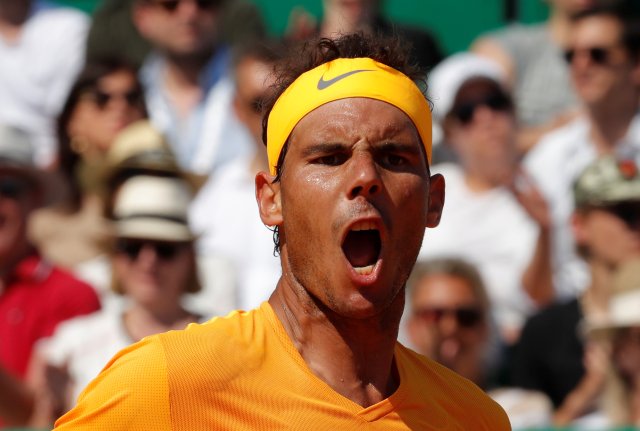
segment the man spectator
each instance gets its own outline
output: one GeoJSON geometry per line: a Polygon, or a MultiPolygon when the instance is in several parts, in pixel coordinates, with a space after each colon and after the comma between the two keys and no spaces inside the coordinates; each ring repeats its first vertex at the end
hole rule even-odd
{"type": "Polygon", "coordinates": [[[502,386],[500,380],[500,350],[491,311],[491,303],[479,272],[472,264],[457,258],[440,258],[416,263],[408,282],[408,306],[407,330],[416,351],[444,365],[477,384],[504,408],[514,429],[529,429],[549,426],[551,422],[552,406],[548,398],[540,392],[502,386]]]}
{"type": "Polygon", "coordinates": [[[159,130],[166,135],[182,168],[195,173],[209,174],[213,168],[251,150],[251,144],[242,133],[241,128],[231,109],[233,86],[229,70],[230,53],[228,48],[221,40],[222,12],[227,0],[136,0],[133,12],[134,23],[140,34],[152,44],[153,50],[141,68],[141,79],[145,88],[150,119],[159,130]]]}
{"type": "Polygon", "coordinates": [[[539,390],[547,394],[555,405],[554,425],[564,427],[572,424],[576,420],[596,407],[595,402],[603,387],[605,353],[595,345],[585,344],[581,332],[581,323],[583,319],[591,321],[601,318],[606,314],[617,270],[625,263],[640,256],[640,172],[636,160],[605,156],[595,161],[579,176],[573,189],[574,212],[571,221],[576,248],[588,266],[591,280],[586,290],[577,298],[557,303],[531,317],[525,325],[513,359],[513,384],[525,388],[539,390]]]}
{"type": "Polygon", "coordinates": [[[554,294],[551,278],[550,247],[550,223],[544,202],[520,171],[516,140],[517,127],[513,103],[497,64],[471,53],[460,53],[446,59],[437,66],[428,79],[434,106],[434,118],[441,119],[446,144],[458,158],[458,163],[436,163],[432,170],[443,175],[447,182],[447,199],[444,211],[445,216],[437,229],[428,233],[418,259],[423,260],[438,257],[460,257],[475,265],[481,273],[493,306],[491,311],[496,320],[502,340],[510,346],[516,341],[524,321],[535,309],[551,302],[554,294]]]}
{"type": "MultiPolygon", "coordinates": [[[[8,374],[7,378],[0,378],[0,382],[12,382],[25,379],[34,344],[40,339],[52,334],[57,324],[72,317],[96,311],[100,306],[96,292],[88,285],[44,261],[27,239],[26,231],[28,217],[35,208],[51,201],[55,194],[60,193],[59,183],[53,175],[37,169],[32,164],[31,142],[25,133],[15,128],[2,125],[0,129],[0,369],[8,374]]],[[[26,410],[17,411],[9,406],[0,404],[0,419],[12,423],[23,423],[30,412],[26,410]]],[[[9,390],[0,386],[0,393],[9,390]]]]}
{"type": "Polygon", "coordinates": [[[196,197],[190,211],[194,231],[198,233],[198,246],[203,255],[218,255],[230,258],[233,263],[238,277],[234,308],[246,310],[254,308],[267,299],[281,274],[279,261],[273,253],[272,234],[260,220],[255,199],[255,176],[257,172],[268,169],[266,149],[262,142],[262,106],[268,95],[268,88],[274,83],[273,66],[284,56],[284,46],[278,42],[256,42],[241,46],[234,54],[234,69],[235,84],[233,108],[253,141],[253,151],[245,156],[239,157],[212,174],[196,197]]]}
{"type": "Polygon", "coordinates": [[[626,156],[640,151],[640,118],[637,114],[640,91],[640,28],[634,22],[633,16],[623,4],[615,7],[600,7],[587,10],[575,16],[572,39],[566,54],[573,82],[584,107],[584,114],[565,126],[545,136],[527,156],[524,161],[525,168],[538,186],[548,203],[553,223],[553,236],[552,253],[556,294],[562,298],[576,296],[588,283],[588,271],[575,253],[569,221],[573,209],[572,184],[587,165],[602,155],[614,153],[626,156]]]}
{"type": "Polygon", "coordinates": [[[40,0],[14,0],[0,2],[0,123],[13,124],[28,132],[34,144],[36,163],[42,167],[51,165],[55,160],[56,150],[55,121],[71,86],[83,62],[85,42],[89,23],[87,17],[81,12],[67,8],[55,8],[40,0]]]}

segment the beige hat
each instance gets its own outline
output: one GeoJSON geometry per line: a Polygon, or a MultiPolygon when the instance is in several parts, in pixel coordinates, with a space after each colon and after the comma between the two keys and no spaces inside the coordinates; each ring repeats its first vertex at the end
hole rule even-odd
{"type": "Polygon", "coordinates": [[[129,172],[137,174],[143,172],[175,175],[183,178],[188,182],[195,192],[206,182],[206,176],[187,173],[180,168],[174,155],[164,135],[147,120],[140,120],[124,128],[115,138],[107,154],[107,163],[109,170],[107,182],[111,183],[120,174],[129,172]]]}
{"type": "Polygon", "coordinates": [[[574,184],[573,192],[574,196],[574,202],[576,207],[594,206],[599,207],[627,201],[640,201],[640,171],[636,160],[617,158],[613,156],[604,156],[599,158],[587,167],[580,175],[574,184]]]}
{"type": "Polygon", "coordinates": [[[30,179],[38,188],[42,193],[42,199],[40,203],[43,205],[48,205],[65,198],[67,191],[63,179],[56,173],[38,168],[34,162],[34,149],[29,135],[24,131],[16,127],[0,124],[0,174],[20,176],[30,179]]]}
{"type": "Polygon", "coordinates": [[[194,237],[189,229],[187,217],[189,204],[192,198],[192,190],[185,180],[180,178],[137,175],[125,181],[116,194],[113,209],[116,233],[119,237],[149,239],[164,241],[192,241],[194,237]]]}

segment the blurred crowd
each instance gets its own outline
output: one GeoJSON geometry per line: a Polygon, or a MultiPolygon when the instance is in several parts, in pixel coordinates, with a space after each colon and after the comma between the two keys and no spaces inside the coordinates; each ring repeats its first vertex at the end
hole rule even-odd
{"type": "Polygon", "coordinates": [[[466,51],[446,56],[432,32],[388,20],[378,0],[324,0],[321,18],[295,8],[283,37],[269,35],[259,9],[248,0],[103,0],[93,16],[38,0],[0,0],[0,428],[14,426],[48,430],[116,352],[148,335],[182,327],[239,309],[252,309],[268,298],[281,275],[272,228],[261,223],[255,199],[255,173],[269,170],[263,136],[262,107],[273,81],[271,73],[293,43],[354,32],[396,35],[412,48],[412,60],[424,70],[424,87],[433,107],[434,172],[445,175],[446,199],[440,227],[428,230],[409,284],[400,341],[478,384],[506,409],[514,429],[640,427],[640,4],[632,0],[549,0],[549,20],[533,25],[514,24],[478,36],[466,51]]]}

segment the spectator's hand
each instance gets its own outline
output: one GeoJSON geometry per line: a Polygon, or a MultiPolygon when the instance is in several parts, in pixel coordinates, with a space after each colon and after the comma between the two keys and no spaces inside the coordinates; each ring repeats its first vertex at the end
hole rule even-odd
{"type": "Polygon", "coordinates": [[[509,186],[510,189],[517,200],[530,217],[543,229],[549,229],[552,225],[550,210],[544,197],[535,184],[532,178],[522,169],[518,168],[509,186]]]}

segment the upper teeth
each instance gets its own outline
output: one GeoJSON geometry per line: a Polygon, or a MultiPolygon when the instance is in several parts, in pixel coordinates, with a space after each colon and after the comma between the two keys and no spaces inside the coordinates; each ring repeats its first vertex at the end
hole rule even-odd
{"type": "Polygon", "coordinates": [[[377,230],[376,224],[372,221],[362,221],[355,223],[351,228],[352,231],[376,230],[377,230]]]}

